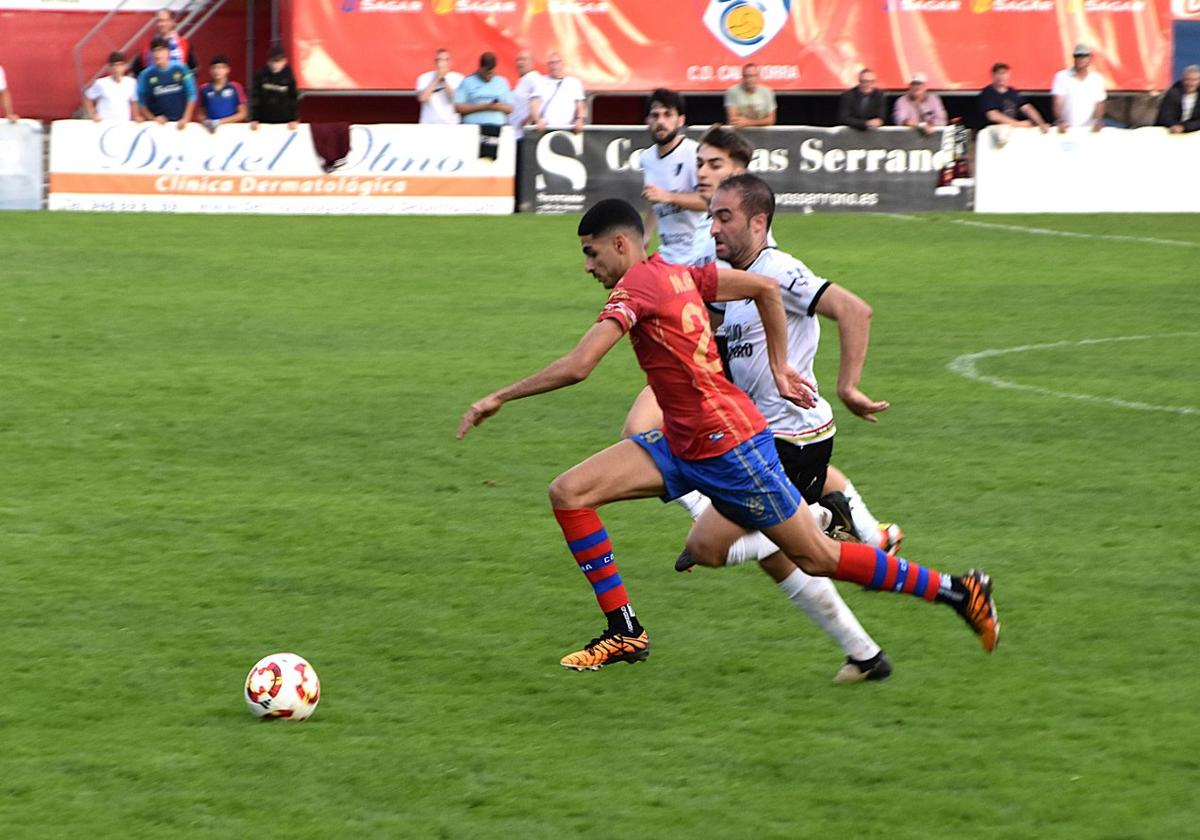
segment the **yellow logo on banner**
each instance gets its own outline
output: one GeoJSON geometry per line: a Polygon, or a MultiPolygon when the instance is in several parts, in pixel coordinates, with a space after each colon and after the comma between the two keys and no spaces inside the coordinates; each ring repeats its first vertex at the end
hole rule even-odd
{"type": "Polygon", "coordinates": [[[722,25],[729,36],[741,42],[750,42],[759,37],[763,32],[765,19],[761,10],[754,6],[746,4],[734,7],[722,18],[722,25]]]}
{"type": "Polygon", "coordinates": [[[974,13],[979,14],[983,14],[991,11],[993,0],[974,0],[972,8],[974,13]]]}
{"type": "Polygon", "coordinates": [[[446,15],[452,13],[455,8],[455,4],[456,0],[435,0],[434,10],[435,14],[442,15],[446,15]]]}
{"type": "Polygon", "coordinates": [[[791,0],[709,0],[702,18],[705,25],[725,47],[740,57],[745,58],[766,46],[783,28],[789,17],[791,0]]]}

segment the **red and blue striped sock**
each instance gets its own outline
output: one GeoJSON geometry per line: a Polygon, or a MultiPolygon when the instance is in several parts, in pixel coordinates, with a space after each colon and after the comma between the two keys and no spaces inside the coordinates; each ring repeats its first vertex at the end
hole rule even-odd
{"type": "Polygon", "coordinates": [[[905,592],[930,601],[935,601],[942,586],[950,587],[950,578],[934,569],[925,567],[898,557],[890,556],[882,550],[865,544],[842,542],[840,546],[840,558],[834,578],[859,584],[870,590],[905,592]]]}
{"type": "Polygon", "coordinates": [[[560,509],[555,508],[553,512],[577,564],[591,585],[600,607],[609,619],[610,629],[634,635],[640,634],[642,629],[633,611],[624,585],[613,558],[612,543],[596,511],[592,509],[560,509]]]}

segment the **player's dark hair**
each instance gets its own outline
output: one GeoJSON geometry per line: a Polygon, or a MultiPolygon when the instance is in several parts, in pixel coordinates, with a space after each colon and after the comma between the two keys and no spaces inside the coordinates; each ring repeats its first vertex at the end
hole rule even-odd
{"type": "Polygon", "coordinates": [[[740,164],[741,168],[748,167],[754,150],[753,146],[748,140],[735,130],[720,124],[713,124],[699,140],[699,145],[708,145],[720,149],[728,154],[734,162],[740,164]]]}
{"type": "Polygon", "coordinates": [[[214,56],[210,62],[210,66],[214,66],[220,64],[228,66],[230,65],[230,61],[224,54],[219,54],[214,56]]]}
{"type": "Polygon", "coordinates": [[[996,62],[992,67],[991,73],[995,73],[1001,70],[1009,70],[1010,68],[1008,64],[1003,62],[996,62]]]}
{"type": "Polygon", "coordinates": [[[126,63],[126,59],[123,53],[119,51],[114,51],[109,54],[108,59],[108,64],[122,63],[126,63]]]}
{"type": "Polygon", "coordinates": [[[497,64],[496,56],[491,52],[485,52],[480,55],[479,68],[481,70],[493,70],[497,64]]]}
{"type": "Polygon", "coordinates": [[[767,228],[771,226],[775,210],[775,197],[772,189],[764,180],[753,174],[745,173],[731,176],[723,180],[718,187],[719,191],[734,189],[739,190],[741,206],[749,218],[761,214],[767,215],[767,228]]]}
{"type": "Polygon", "coordinates": [[[275,46],[267,53],[267,59],[270,60],[286,59],[287,55],[285,50],[280,46],[275,46]]]}
{"type": "Polygon", "coordinates": [[[679,115],[686,115],[685,99],[677,92],[662,87],[653,91],[645,101],[643,118],[648,117],[655,103],[667,109],[674,109],[679,115]]]}
{"type": "Polygon", "coordinates": [[[579,236],[603,237],[622,229],[635,230],[639,237],[644,237],[644,226],[640,215],[635,207],[625,200],[616,198],[601,199],[587,210],[580,221],[577,230],[579,236]]]}

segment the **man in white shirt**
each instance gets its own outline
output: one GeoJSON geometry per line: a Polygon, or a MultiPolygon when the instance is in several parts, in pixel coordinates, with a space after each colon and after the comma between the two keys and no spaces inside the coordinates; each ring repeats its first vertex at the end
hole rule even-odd
{"type": "Polygon", "coordinates": [[[544,78],[538,93],[531,101],[531,119],[540,132],[548,127],[557,128],[573,127],[576,133],[582,132],[586,118],[586,97],[581,81],[576,77],[566,76],[564,61],[558,52],[551,52],[547,58],[548,76],[544,78]]]}
{"type": "Polygon", "coordinates": [[[464,76],[451,70],[451,55],[447,49],[438,49],[435,54],[435,69],[421,74],[416,81],[417,98],[421,105],[419,124],[457,124],[461,122],[461,118],[454,106],[454,95],[464,76]]]}
{"type": "Polygon", "coordinates": [[[645,108],[645,117],[654,145],[644,150],[641,156],[644,188],[642,194],[647,203],[645,215],[645,238],[648,242],[657,230],[659,237],[659,253],[666,262],[682,265],[697,264],[697,229],[706,222],[707,203],[696,191],[696,161],[697,143],[684,135],[686,120],[684,101],[678,92],[658,88],[648,97],[645,108]]]}
{"type": "Polygon", "coordinates": [[[143,121],[137,101],[137,87],[134,79],[126,75],[127,65],[124,55],[120,52],[112,52],[109,57],[109,75],[98,79],[89,86],[84,95],[84,105],[88,115],[94,121],[143,121]]]}
{"type": "Polygon", "coordinates": [[[14,112],[10,93],[7,86],[6,75],[2,66],[0,66],[0,106],[4,107],[4,112],[10,122],[16,123],[20,118],[14,112]]]}
{"type": "Polygon", "coordinates": [[[1094,131],[1099,131],[1103,126],[1104,103],[1106,99],[1105,83],[1099,73],[1091,70],[1092,51],[1087,44],[1078,43],[1073,52],[1073,66],[1060,71],[1054,77],[1051,90],[1056,124],[1060,132],[1074,127],[1089,127],[1094,131]]]}
{"type": "Polygon", "coordinates": [[[512,90],[513,106],[508,122],[513,129],[518,140],[522,139],[525,127],[531,123],[531,100],[537,95],[544,78],[535,68],[530,49],[522,49],[516,55],[517,80],[512,90]]]}

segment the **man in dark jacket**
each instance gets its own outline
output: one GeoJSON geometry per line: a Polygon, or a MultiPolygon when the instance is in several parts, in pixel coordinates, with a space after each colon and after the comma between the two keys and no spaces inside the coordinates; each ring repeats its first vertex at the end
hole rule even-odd
{"type": "Polygon", "coordinates": [[[1200,65],[1190,65],[1184,69],[1180,79],[1166,93],[1160,105],[1156,124],[1168,128],[1171,133],[1182,133],[1200,130],[1200,103],[1198,95],[1200,88],[1200,65]]]}
{"type": "Polygon", "coordinates": [[[885,124],[886,107],[884,93],[876,87],[876,75],[870,68],[864,68],[859,75],[859,84],[841,94],[839,98],[837,120],[839,125],[845,125],[861,130],[877,129],[885,124]]]}
{"type": "Polygon", "coordinates": [[[257,129],[259,123],[276,124],[287,123],[289,128],[294,130],[298,124],[297,90],[295,77],[287,61],[286,52],[277,47],[269,51],[266,64],[254,77],[250,95],[250,128],[257,129]]]}

